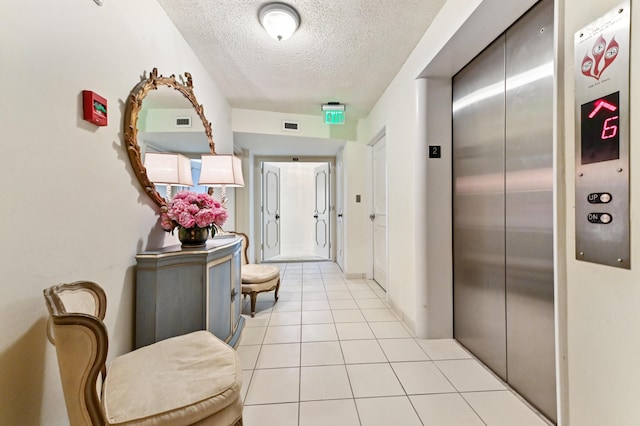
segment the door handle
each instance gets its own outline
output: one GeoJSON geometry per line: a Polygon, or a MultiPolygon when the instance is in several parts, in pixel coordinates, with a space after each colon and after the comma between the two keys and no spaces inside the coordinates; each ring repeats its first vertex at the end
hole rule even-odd
{"type": "Polygon", "coordinates": [[[236,288],[232,288],[231,293],[231,302],[233,303],[237,294],[236,288]]]}
{"type": "Polygon", "coordinates": [[[279,214],[275,214],[275,219],[278,220],[279,220],[280,216],[279,214]]]}
{"type": "Polygon", "coordinates": [[[338,215],[338,218],[342,218],[343,216],[342,212],[341,214],[340,212],[338,215]]]}
{"type": "Polygon", "coordinates": [[[314,214],[313,218],[314,217],[316,219],[318,219],[318,214],[314,214]]]}
{"type": "Polygon", "coordinates": [[[375,218],[376,217],[375,214],[370,214],[369,217],[371,221],[372,219],[372,222],[375,218]]]}

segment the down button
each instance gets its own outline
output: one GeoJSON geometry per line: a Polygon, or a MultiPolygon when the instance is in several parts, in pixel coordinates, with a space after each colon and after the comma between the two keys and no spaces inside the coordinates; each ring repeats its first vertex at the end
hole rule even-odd
{"type": "Polygon", "coordinates": [[[608,224],[612,221],[612,217],[610,214],[606,213],[589,213],[588,216],[588,220],[590,223],[599,224],[608,224]]]}

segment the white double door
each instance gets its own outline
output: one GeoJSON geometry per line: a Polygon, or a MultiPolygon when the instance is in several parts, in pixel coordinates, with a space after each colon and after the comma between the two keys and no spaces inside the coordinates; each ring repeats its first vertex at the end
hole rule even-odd
{"type": "MultiPolygon", "coordinates": [[[[263,260],[271,259],[281,254],[281,223],[286,217],[281,218],[280,202],[282,185],[280,167],[275,163],[266,163],[262,164],[262,226],[263,260]]],[[[331,214],[330,199],[330,163],[323,163],[314,167],[313,174],[313,190],[315,194],[315,200],[313,210],[308,212],[313,218],[313,228],[315,256],[327,259],[331,259],[330,228],[330,218],[331,214]]]]}

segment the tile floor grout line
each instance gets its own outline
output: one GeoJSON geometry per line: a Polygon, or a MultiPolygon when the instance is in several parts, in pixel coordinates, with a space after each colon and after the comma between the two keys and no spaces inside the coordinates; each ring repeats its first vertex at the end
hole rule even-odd
{"type": "MultiPolygon", "coordinates": [[[[338,338],[338,344],[340,348],[343,364],[349,385],[352,397],[353,397],[353,403],[356,410],[356,414],[358,418],[359,425],[362,426],[362,420],[355,399],[355,394],[352,381],[347,366],[344,350],[342,346],[342,340],[341,340],[337,330],[337,326],[334,318],[334,326],[336,329],[336,334],[338,338]]],[[[333,311],[332,316],[333,318],[333,311]]]]}
{"type": "Polygon", "coordinates": [[[409,395],[407,395],[407,400],[408,398],[409,403],[413,409],[418,419],[422,425],[422,426],[426,426],[425,423],[419,414],[413,402],[413,401],[409,395]]]}
{"type": "Polygon", "coordinates": [[[475,413],[482,423],[486,426],[488,426],[487,422],[485,420],[476,410],[464,396],[464,395],[462,392],[458,392],[459,395],[471,410],[475,413]]]}

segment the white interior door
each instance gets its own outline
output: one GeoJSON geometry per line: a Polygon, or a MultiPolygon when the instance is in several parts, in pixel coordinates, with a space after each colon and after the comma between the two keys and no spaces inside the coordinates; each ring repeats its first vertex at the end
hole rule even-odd
{"type": "Polygon", "coordinates": [[[337,215],[336,226],[336,262],[340,268],[344,271],[344,258],[343,247],[344,241],[343,212],[343,175],[342,154],[340,153],[336,160],[336,197],[335,202],[337,215]]]}
{"type": "Polygon", "coordinates": [[[326,259],[330,259],[330,216],[329,193],[329,163],[322,163],[324,164],[314,167],[315,196],[315,208],[314,212],[315,226],[314,234],[315,236],[315,255],[326,259]]]}
{"type": "Polygon", "coordinates": [[[262,203],[262,239],[263,261],[280,255],[280,168],[270,163],[263,163],[262,172],[262,192],[263,196],[262,203]]]}
{"type": "Polygon", "coordinates": [[[373,228],[373,278],[382,288],[387,289],[387,199],[386,158],[385,140],[384,136],[373,146],[372,167],[373,180],[372,201],[373,210],[370,216],[373,228]]]}

